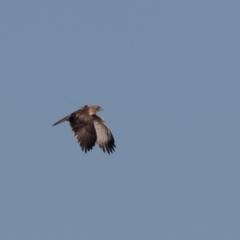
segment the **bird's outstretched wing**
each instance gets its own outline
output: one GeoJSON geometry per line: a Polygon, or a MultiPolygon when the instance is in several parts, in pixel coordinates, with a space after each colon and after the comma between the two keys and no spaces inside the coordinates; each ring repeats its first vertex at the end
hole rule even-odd
{"type": "Polygon", "coordinates": [[[70,116],[72,115],[69,115],[67,116],[53,124],[52,126],[54,126],[65,121],[68,121],[70,116]]]}
{"type": "Polygon", "coordinates": [[[91,150],[95,144],[97,137],[96,130],[95,130],[92,118],[81,114],[81,113],[76,112],[72,114],[71,114],[68,120],[69,121],[73,132],[82,149],[86,154],[86,152],[91,150]]]}
{"type": "Polygon", "coordinates": [[[97,143],[99,146],[105,152],[106,150],[109,154],[115,151],[115,141],[113,136],[105,121],[100,117],[95,114],[93,116],[92,114],[93,122],[93,123],[95,127],[97,139],[96,138],[97,143]]]}

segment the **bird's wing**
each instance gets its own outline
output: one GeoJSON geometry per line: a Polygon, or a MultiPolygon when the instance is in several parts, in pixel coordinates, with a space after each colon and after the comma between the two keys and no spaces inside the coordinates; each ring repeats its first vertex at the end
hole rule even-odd
{"type": "Polygon", "coordinates": [[[86,106],[84,106],[84,107],[74,112],[58,121],[51,126],[54,126],[65,121],[69,121],[69,118],[74,115],[78,115],[84,113],[85,112],[84,109],[86,106]]]}
{"type": "Polygon", "coordinates": [[[88,116],[86,116],[80,112],[75,112],[69,117],[69,121],[73,132],[83,151],[88,152],[86,151],[90,151],[95,144],[97,137],[92,118],[88,116]]]}
{"type": "Polygon", "coordinates": [[[107,151],[109,154],[115,151],[115,141],[113,136],[105,121],[100,117],[95,114],[93,115],[92,115],[95,128],[97,136],[97,143],[104,152],[107,151]]]}
{"type": "Polygon", "coordinates": [[[52,126],[54,126],[62,122],[69,120],[70,115],[67,116],[53,124],[52,126]]]}

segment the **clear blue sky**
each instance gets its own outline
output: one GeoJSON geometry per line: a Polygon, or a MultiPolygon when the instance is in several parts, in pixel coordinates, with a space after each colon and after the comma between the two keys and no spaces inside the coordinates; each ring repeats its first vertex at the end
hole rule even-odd
{"type": "Polygon", "coordinates": [[[240,1],[186,1],[105,1],[90,0],[86,1],[0,1],[0,82],[1,129],[0,144],[0,240],[64,240],[68,239],[107,240],[204,240],[240,240],[240,112],[240,69],[239,65],[240,55],[240,1]],[[99,113],[107,122],[115,137],[117,148],[113,155],[104,154],[97,145],[88,155],[81,151],[67,122],[55,127],[51,126],[54,122],[86,104],[98,104],[105,110],[99,113]]]}

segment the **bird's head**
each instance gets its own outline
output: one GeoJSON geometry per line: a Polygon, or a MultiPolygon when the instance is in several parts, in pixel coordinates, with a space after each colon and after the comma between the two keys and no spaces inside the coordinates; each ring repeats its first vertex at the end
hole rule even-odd
{"type": "Polygon", "coordinates": [[[87,108],[90,116],[91,115],[92,115],[99,111],[100,111],[104,110],[99,106],[95,105],[91,106],[87,106],[87,108]]]}

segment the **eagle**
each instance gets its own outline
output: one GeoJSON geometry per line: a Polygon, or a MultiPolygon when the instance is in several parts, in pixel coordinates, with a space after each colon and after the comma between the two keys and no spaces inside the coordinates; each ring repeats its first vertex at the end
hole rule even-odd
{"type": "Polygon", "coordinates": [[[100,106],[94,105],[93,106],[85,105],[85,106],[60,120],[53,124],[52,126],[54,126],[65,121],[69,121],[70,125],[79,144],[83,151],[86,153],[91,150],[95,145],[97,143],[104,153],[105,151],[109,154],[114,152],[116,147],[115,142],[113,135],[103,118],[97,115],[96,112],[104,110],[100,106]]]}

